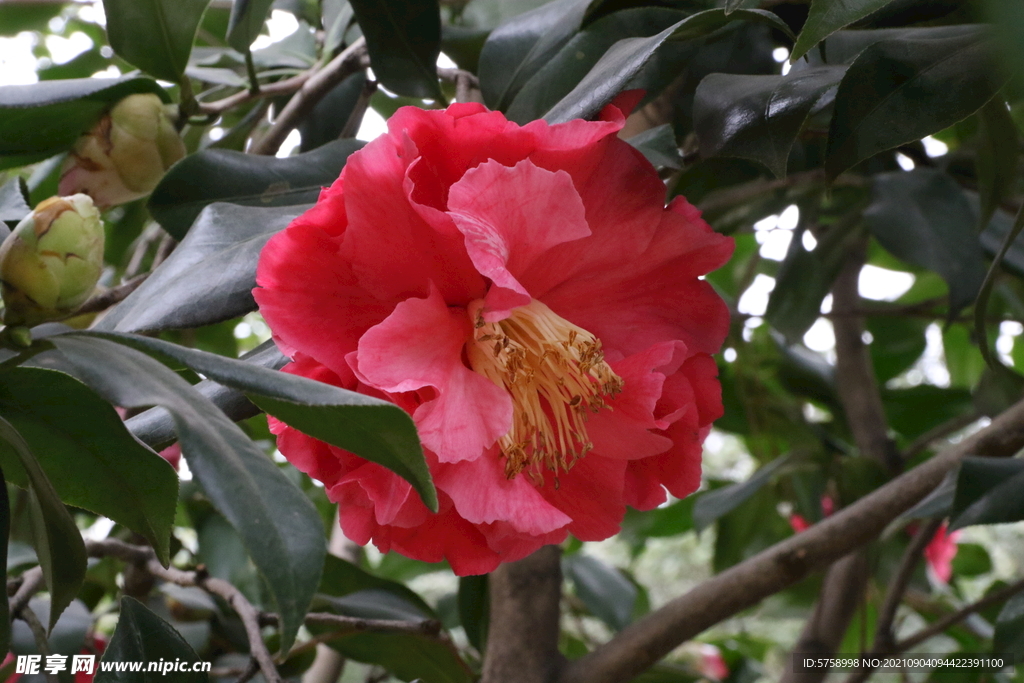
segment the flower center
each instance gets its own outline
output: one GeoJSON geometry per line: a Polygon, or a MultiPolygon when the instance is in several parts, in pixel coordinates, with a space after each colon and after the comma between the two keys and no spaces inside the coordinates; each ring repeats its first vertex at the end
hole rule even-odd
{"type": "Polygon", "coordinates": [[[506,476],[510,479],[525,469],[535,481],[540,479],[540,469],[545,468],[557,473],[570,467],[593,447],[585,428],[588,415],[607,407],[606,399],[622,391],[623,382],[604,360],[601,342],[593,334],[561,318],[541,302],[534,300],[530,304],[514,309],[508,318],[494,323],[484,322],[481,307],[476,307],[474,339],[466,346],[471,368],[508,391],[513,401],[513,417],[511,429],[498,440],[504,457],[506,476]]]}

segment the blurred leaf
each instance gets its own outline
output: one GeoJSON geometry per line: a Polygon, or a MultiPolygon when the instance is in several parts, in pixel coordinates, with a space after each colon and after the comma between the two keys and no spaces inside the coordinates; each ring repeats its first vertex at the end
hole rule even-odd
{"type": "Polygon", "coordinates": [[[159,405],[172,414],[184,455],[193,474],[213,504],[242,536],[249,554],[265,578],[281,615],[282,649],[289,649],[320,577],[326,545],[320,518],[310,500],[220,410],[164,365],[137,350],[103,339],[73,335],[60,335],[49,338],[61,355],[57,357],[41,354],[36,358],[76,376],[112,403],[128,408],[159,405]]]}
{"type": "Polygon", "coordinates": [[[682,169],[683,161],[671,124],[664,124],[650,129],[626,139],[632,146],[643,154],[648,161],[657,168],[682,169]]]}
{"type": "Polygon", "coordinates": [[[343,131],[358,103],[367,79],[365,72],[361,71],[349,76],[336,86],[321,99],[307,116],[303,118],[298,128],[301,135],[300,152],[304,153],[337,140],[343,131]]]}
{"type": "MultiPolygon", "coordinates": [[[[36,368],[14,367],[0,372],[0,412],[25,439],[62,501],[110,518],[143,536],[154,548],[163,564],[169,561],[169,538],[174,518],[178,487],[178,475],[165,460],[133,438],[112,407],[82,384],[65,374],[36,368]]],[[[22,487],[30,486],[31,476],[20,464],[16,453],[0,444],[0,458],[8,481],[22,487]]]]}
{"type": "Polygon", "coordinates": [[[998,70],[990,63],[991,45],[981,30],[966,31],[954,36],[936,38],[928,34],[929,29],[917,29],[912,35],[908,30],[905,37],[877,42],[864,49],[848,69],[838,88],[829,135],[825,167],[831,177],[878,153],[921,138],[946,128],[976,111],[991,99],[1002,83],[998,70]]]}
{"type": "Polygon", "coordinates": [[[0,86],[0,169],[23,165],[45,159],[70,147],[82,133],[88,131],[110,105],[131,94],[140,93],[153,93],[170,103],[169,95],[152,79],[129,77],[115,80],[105,79],[82,79],[42,81],[34,84],[0,86]]]}
{"type": "Polygon", "coordinates": [[[251,291],[255,286],[255,272],[260,252],[267,241],[306,209],[307,205],[261,208],[216,203],[208,206],[176,249],[143,284],[100,320],[94,329],[105,331],[133,332],[197,327],[237,317],[256,309],[251,291]]]}
{"type": "Polygon", "coordinates": [[[872,336],[872,343],[868,346],[878,383],[883,384],[912,367],[925,351],[927,345],[925,334],[928,323],[925,321],[895,316],[874,316],[867,319],[866,329],[872,336]]]}
{"type": "MultiPolygon", "coordinates": [[[[31,212],[31,208],[27,202],[28,198],[28,190],[23,177],[15,177],[0,186],[0,221],[18,222],[31,212]]],[[[6,226],[0,224],[0,242],[11,232],[6,226]]]]}
{"type": "Polygon", "coordinates": [[[1006,410],[1020,399],[1024,393],[1024,377],[1007,367],[998,364],[994,367],[986,368],[973,392],[973,402],[978,412],[989,417],[994,417],[1006,410]]]}
{"type": "Polygon", "coordinates": [[[942,276],[949,286],[950,317],[975,300],[986,272],[979,239],[975,230],[976,217],[957,182],[940,170],[922,167],[909,172],[882,173],[874,175],[872,204],[863,213],[870,231],[890,253],[914,265],[932,270],[942,276]]]}
{"type": "Polygon", "coordinates": [[[483,99],[491,109],[505,110],[525,83],[554,56],[557,52],[579,29],[591,0],[554,0],[535,9],[513,17],[492,31],[484,44],[480,54],[478,71],[483,99]]]}
{"type": "Polygon", "coordinates": [[[419,443],[414,424],[409,414],[391,402],[350,391],[299,376],[141,336],[111,335],[118,341],[171,357],[221,384],[243,391],[258,406],[287,424],[317,439],[345,449],[385,467],[407,480],[431,510],[437,511],[436,492],[419,443]]]}
{"type": "Polygon", "coordinates": [[[834,369],[823,357],[799,344],[787,345],[778,333],[773,333],[773,338],[781,353],[778,370],[778,377],[783,386],[792,393],[819,401],[835,412],[841,412],[841,407],[836,393],[834,369]]]}
{"type": "Polygon", "coordinates": [[[284,158],[249,154],[221,149],[209,149],[190,155],[172,167],[150,196],[148,207],[154,218],[176,239],[182,239],[203,209],[214,201],[262,208],[311,204],[315,202],[322,188],[330,185],[337,179],[349,156],[364,145],[362,141],[347,139],[332,142],[306,153],[284,158]]]}
{"type": "Polygon", "coordinates": [[[107,21],[106,28],[110,46],[122,58],[158,78],[176,83],[183,74],[188,63],[196,31],[209,0],[102,0],[107,21]]]}
{"type": "Polygon", "coordinates": [[[643,511],[628,508],[622,523],[620,536],[636,549],[641,548],[647,539],[674,536],[693,529],[693,508],[700,495],[692,495],[684,499],[674,502],[666,506],[643,511]]]}
{"type": "Polygon", "coordinates": [[[961,389],[948,389],[925,384],[903,389],[882,389],[883,404],[889,424],[895,430],[908,439],[912,439],[947,421],[973,410],[973,403],[969,392],[961,389]]]}
{"type": "Polygon", "coordinates": [[[363,591],[372,590],[389,593],[410,604],[413,612],[417,613],[420,618],[435,616],[434,612],[420,596],[402,583],[376,576],[347,561],[329,554],[325,558],[324,570],[320,581],[318,592],[326,596],[343,597],[363,591]]]}
{"type": "Polygon", "coordinates": [[[970,577],[976,577],[990,572],[993,566],[988,551],[981,545],[970,543],[958,543],[956,554],[952,561],[952,567],[955,576],[970,577]]]}
{"type": "Polygon", "coordinates": [[[790,61],[794,63],[812,48],[831,34],[865,17],[894,0],[812,0],[808,17],[793,48],[790,61]]]}
{"type": "Polygon", "coordinates": [[[964,325],[952,325],[943,331],[943,350],[950,379],[950,385],[956,388],[971,389],[977,384],[987,367],[984,359],[978,349],[977,345],[972,342],[969,328],[964,325]]]}
{"type": "Polygon", "coordinates": [[[621,630],[631,623],[638,590],[619,570],[594,557],[579,552],[565,557],[564,562],[567,576],[572,580],[576,594],[593,614],[615,630],[621,630]]]}
{"type": "Polygon", "coordinates": [[[243,54],[249,51],[251,45],[261,33],[274,0],[235,0],[232,5],[226,36],[229,45],[243,54]]]}
{"type": "Polygon", "coordinates": [[[60,14],[63,8],[62,3],[56,2],[51,3],[9,2],[0,4],[0,36],[14,37],[22,31],[43,30],[50,19],[60,14]]]}
{"type": "Polygon", "coordinates": [[[955,498],[957,475],[951,471],[934,490],[912,508],[901,515],[900,520],[933,518],[937,517],[942,518],[949,516],[955,498]]]}
{"type": "Polygon", "coordinates": [[[508,106],[507,115],[510,120],[523,124],[541,117],[572,91],[611,47],[620,39],[652,36],[687,17],[687,13],[676,10],[656,7],[644,7],[620,11],[601,18],[587,26],[575,35],[526,81],[508,106]]]}
{"type": "Polygon", "coordinates": [[[1005,460],[988,458],[966,457],[961,463],[957,481],[957,486],[951,518],[950,531],[977,524],[994,524],[1018,521],[1024,519],[1024,499],[1020,495],[1024,482],[1024,460],[1016,459],[1005,460]]]}
{"type": "Polygon", "coordinates": [[[782,456],[762,466],[745,481],[706,492],[697,497],[693,511],[694,527],[699,533],[725,515],[734,510],[748,500],[771,480],[772,476],[791,460],[789,456],[782,456]]]}
{"type": "Polygon", "coordinates": [[[719,519],[715,539],[713,563],[713,571],[720,572],[737,563],[758,553],[793,533],[788,523],[777,511],[777,497],[767,489],[762,489],[741,505],[719,519]]]}
{"type": "Polygon", "coordinates": [[[1018,662],[1024,655],[1024,595],[1020,593],[1008,599],[1000,612],[995,624],[995,632],[993,638],[993,653],[1012,655],[1018,662]]]}
{"type": "Polygon", "coordinates": [[[997,207],[1012,191],[1017,175],[1017,165],[1019,150],[1017,129],[1008,109],[1008,105],[1000,96],[996,96],[979,110],[979,145],[976,164],[977,169],[980,210],[979,226],[988,226],[997,207]]]}
{"type": "Polygon", "coordinates": [[[0,416],[0,440],[6,443],[16,454],[29,480],[29,508],[34,544],[53,607],[49,619],[49,628],[52,629],[60,615],[75,598],[83,582],[86,568],[86,550],[79,530],[31,451],[29,445],[9,421],[0,416]]]}
{"type": "Polygon", "coordinates": [[[738,9],[728,14],[722,8],[700,12],[685,18],[653,36],[642,38],[628,38],[619,41],[609,48],[576,87],[545,114],[544,119],[551,123],[559,123],[578,118],[587,118],[596,113],[616,95],[626,87],[632,77],[639,72],[666,40],[691,40],[705,36],[734,21],[748,21],[762,23],[789,34],[789,28],[773,13],[762,10],[738,9]]]}
{"type": "Polygon", "coordinates": [[[825,93],[838,84],[846,70],[844,66],[818,66],[791,73],[785,76],[768,75],[712,74],[702,80],[695,93],[694,106],[694,124],[703,157],[722,156],[744,158],[762,163],[778,177],[784,177],[791,149],[808,115],[825,93]]]}
{"type": "Polygon", "coordinates": [[[375,76],[385,88],[399,95],[445,100],[437,80],[436,63],[440,51],[441,31],[440,10],[437,0],[349,0],[366,41],[371,63],[375,76]]]}
{"type": "Polygon", "coordinates": [[[454,649],[429,636],[401,633],[358,632],[330,640],[327,644],[340,652],[346,657],[359,662],[379,665],[401,680],[425,683],[471,683],[477,678],[454,649]]]}
{"type": "Polygon", "coordinates": [[[489,605],[488,578],[486,574],[477,576],[464,576],[459,578],[459,586],[457,595],[459,618],[471,645],[481,653],[485,652],[487,638],[489,615],[489,605]]]}
{"type": "MultiPolygon", "coordinates": [[[[201,661],[195,652],[174,628],[135,599],[124,595],[120,602],[120,615],[115,630],[100,660],[101,663],[125,662],[184,662],[195,663],[201,661]]],[[[172,680],[176,683],[197,683],[209,680],[207,672],[177,671],[171,676],[159,671],[134,672],[105,670],[101,665],[97,665],[96,683],[154,683],[172,680]]]]}

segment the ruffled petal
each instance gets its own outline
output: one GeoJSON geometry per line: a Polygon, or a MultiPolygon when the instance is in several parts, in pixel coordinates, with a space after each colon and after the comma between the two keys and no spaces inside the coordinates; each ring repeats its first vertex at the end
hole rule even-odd
{"type": "Polygon", "coordinates": [[[553,246],[585,238],[591,234],[584,215],[584,208],[568,174],[563,171],[552,172],[539,168],[527,159],[510,168],[493,161],[487,162],[469,171],[451,187],[449,195],[449,214],[465,237],[465,247],[476,268],[493,283],[486,297],[485,320],[492,321],[506,317],[511,308],[528,304],[533,299],[517,278],[518,273],[528,278],[532,270],[558,267],[544,256],[553,246]]]}
{"type": "MultiPolygon", "coordinates": [[[[578,460],[569,472],[560,474],[556,485],[554,477],[548,474],[544,486],[539,489],[543,497],[574,520],[567,529],[577,538],[584,541],[602,540],[618,532],[625,510],[623,498],[623,482],[627,461],[611,459],[588,455],[578,460]]],[[[646,462],[642,460],[630,462],[646,462]]]]}
{"type": "Polygon", "coordinates": [[[471,334],[472,326],[464,309],[449,309],[439,292],[432,288],[426,299],[409,299],[399,304],[387,319],[364,334],[359,342],[355,370],[360,379],[369,385],[390,394],[415,391],[428,387],[436,391],[436,397],[421,404],[413,414],[422,444],[437,455],[440,462],[453,462],[477,458],[510,429],[513,403],[506,392],[481,375],[465,367],[462,360],[463,348],[471,334]]]}

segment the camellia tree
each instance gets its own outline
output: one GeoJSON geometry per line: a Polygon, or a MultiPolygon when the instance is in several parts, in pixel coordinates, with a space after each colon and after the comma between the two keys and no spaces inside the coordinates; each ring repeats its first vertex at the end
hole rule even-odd
{"type": "Polygon", "coordinates": [[[1018,175],[1024,108],[1024,5],[1001,0],[389,0],[0,0],[0,65],[22,44],[37,62],[29,83],[0,86],[0,465],[7,590],[0,602],[0,679],[11,681],[420,681],[426,683],[621,683],[1024,680],[1024,566],[1024,422],[1024,188],[1018,175]],[[96,655],[96,669],[76,670],[72,658],[96,655]]]}

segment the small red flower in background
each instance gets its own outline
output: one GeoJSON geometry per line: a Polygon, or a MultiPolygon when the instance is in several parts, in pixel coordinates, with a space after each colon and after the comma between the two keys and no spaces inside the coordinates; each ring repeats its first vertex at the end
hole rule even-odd
{"type": "Polygon", "coordinates": [[[281,452],[299,468],[325,484],[329,497],[340,504],[341,526],[351,539],[427,561],[448,560],[458,575],[484,573],[572,534],[583,540],[601,540],[617,532],[627,504],[645,510],[698,488],[702,442],[722,408],[714,354],[728,331],[728,309],[701,276],[726,262],[733,241],[714,232],[682,197],[664,207],[665,188],[652,165],[616,135],[625,121],[621,109],[610,104],[595,123],[579,120],[552,126],[540,120],[521,127],[477,104],[455,104],[442,112],[403,107],[390,119],[388,132],[351,157],[337,182],[322,192],[318,204],[270,241],[261,255],[254,294],[280,348],[293,359],[286,371],[393,401],[413,415],[440,498],[440,512],[432,515],[404,480],[382,467],[272,421],[281,452]]]}
{"type": "Polygon", "coordinates": [[[948,524],[944,522],[939,528],[925,549],[924,554],[927,563],[935,577],[942,583],[948,583],[952,576],[952,562],[956,555],[958,550],[957,544],[960,532],[947,533],[948,524]]]}

